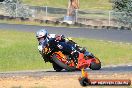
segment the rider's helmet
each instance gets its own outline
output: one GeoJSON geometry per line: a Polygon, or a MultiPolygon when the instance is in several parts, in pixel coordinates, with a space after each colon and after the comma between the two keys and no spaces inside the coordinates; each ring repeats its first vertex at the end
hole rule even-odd
{"type": "Polygon", "coordinates": [[[46,39],[48,33],[47,33],[46,29],[42,29],[36,32],[36,37],[39,41],[41,38],[46,39]]]}

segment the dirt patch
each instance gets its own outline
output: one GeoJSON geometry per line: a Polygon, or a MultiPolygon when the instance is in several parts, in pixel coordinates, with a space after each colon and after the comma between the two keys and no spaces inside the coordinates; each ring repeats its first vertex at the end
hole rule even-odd
{"type": "MultiPolygon", "coordinates": [[[[60,75],[62,76],[49,76],[37,77],[21,76],[15,76],[7,78],[5,77],[1,77],[0,80],[0,88],[82,88],[82,85],[81,87],[78,81],[79,75],[73,75],[75,76],[69,75],[64,75],[66,76],[60,75]]],[[[132,74],[108,74],[104,75],[98,74],[100,75],[91,74],[90,73],[89,78],[94,79],[130,79],[132,82],[132,74]]],[[[128,88],[127,86],[125,87],[124,86],[121,88],[128,88]]],[[[92,88],[93,88],[93,86],[89,87],[92,88]]],[[[98,87],[101,88],[103,87],[98,87]]],[[[117,88],[117,86],[115,87],[117,88]]],[[[109,86],[108,88],[110,88],[109,86]]],[[[122,87],[118,87],[120,88],[122,87]]]]}

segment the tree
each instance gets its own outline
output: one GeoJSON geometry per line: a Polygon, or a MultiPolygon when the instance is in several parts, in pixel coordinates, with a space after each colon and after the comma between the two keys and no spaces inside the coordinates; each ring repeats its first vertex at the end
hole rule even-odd
{"type": "Polygon", "coordinates": [[[10,16],[15,17],[21,17],[26,18],[30,16],[31,16],[31,12],[29,8],[29,7],[24,5],[21,0],[5,0],[4,2],[5,4],[6,12],[9,13],[10,16]]]}
{"type": "Polygon", "coordinates": [[[113,15],[117,20],[119,25],[127,26],[131,27],[132,25],[132,0],[114,0],[113,2],[114,4],[113,5],[113,9],[114,13],[113,11],[113,15]]]}

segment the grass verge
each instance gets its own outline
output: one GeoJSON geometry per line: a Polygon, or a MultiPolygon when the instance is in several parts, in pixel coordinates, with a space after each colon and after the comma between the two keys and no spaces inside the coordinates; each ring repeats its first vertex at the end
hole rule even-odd
{"type": "MultiPolygon", "coordinates": [[[[51,64],[47,63],[45,64],[43,60],[38,52],[37,47],[37,41],[35,38],[35,34],[30,32],[26,32],[10,31],[0,30],[0,71],[10,71],[23,70],[27,70],[42,69],[51,68],[51,64]]],[[[120,44],[116,43],[116,44],[105,42],[100,42],[96,40],[86,39],[78,38],[74,38],[75,41],[82,46],[83,46],[87,47],[89,51],[94,53],[97,57],[99,57],[101,61],[103,66],[105,65],[118,64],[127,64],[132,62],[132,55],[131,53],[132,49],[132,45],[120,44]]]]}
{"type": "Polygon", "coordinates": [[[15,24],[20,24],[31,25],[44,26],[57,27],[64,27],[75,28],[79,28],[76,26],[68,26],[59,24],[55,25],[57,24],[52,24],[48,23],[50,24],[46,23],[41,23],[33,21],[27,21],[13,20],[0,20],[0,23],[15,24]]]}
{"type": "Polygon", "coordinates": [[[49,64],[45,64],[43,60],[39,54],[37,48],[37,42],[35,38],[35,35],[32,33],[21,32],[15,31],[8,31],[0,30],[0,71],[12,71],[21,70],[25,70],[42,69],[49,68],[52,66],[49,64]]]}
{"type": "MultiPolygon", "coordinates": [[[[14,20],[0,20],[0,23],[4,23],[13,24],[21,24],[32,25],[45,26],[54,26],[56,25],[52,24],[41,23],[33,21],[26,21],[14,20]]],[[[59,26],[61,25],[57,25],[55,26],[59,26]]]]}
{"type": "MultiPolygon", "coordinates": [[[[95,10],[109,10],[112,8],[112,4],[108,1],[110,0],[80,0],[80,9],[95,10]]],[[[43,6],[47,6],[58,7],[67,8],[68,4],[68,0],[38,0],[36,3],[36,0],[22,0],[24,3],[32,5],[43,6]]]]}
{"type": "Polygon", "coordinates": [[[74,40],[80,44],[80,45],[85,47],[96,56],[99,58],[100,58],[101,61],[103,66],[106,65],[112,65],[127,64],[132,64],[132,56],[131,52],[132,50],[132,46],[131,44],[127,45],[129,44],[118,43],[114,43],[105,41],[101,41],[89,39],[83,39],[79,38],[81,39],[76,39],[74,40]]]}

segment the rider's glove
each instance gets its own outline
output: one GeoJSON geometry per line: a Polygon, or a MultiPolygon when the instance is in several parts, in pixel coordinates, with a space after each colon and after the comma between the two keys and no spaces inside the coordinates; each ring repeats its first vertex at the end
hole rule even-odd
{"type": "Polygon", "coordinates": [[[55,37],[56,41],[60,41],[61,40],[61,36],[57,35],[55,37]]]}
{"type": "Polygon", "coordinates": [[[65,36],[63,35],[59,36],[61,35],[56,35],[55,37],[56,41],[61,41],[65,40],[65,36]]]}

